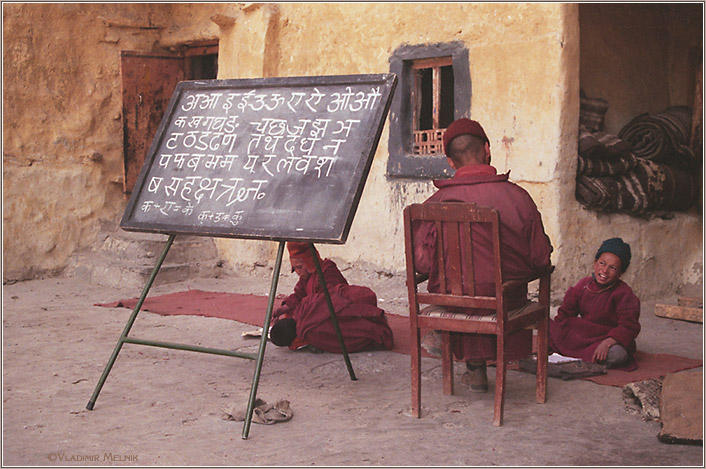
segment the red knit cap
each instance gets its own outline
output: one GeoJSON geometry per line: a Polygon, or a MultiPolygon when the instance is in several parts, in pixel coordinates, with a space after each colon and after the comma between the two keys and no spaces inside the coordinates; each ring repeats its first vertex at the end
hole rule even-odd
{"type": "Polygon", "coordinates": [[[287,247],[290,257],[299,257],[303,254],[309,253],[309,244],[301,242],[287,242],[287,247]]]}
{"type": "Polygon", "coordinates": [[[472,135],[485,140],[490,146],[488,138],[481,125],[476,121],[465,118],[461,118],[451,123],[443,135],[443,145],[445,154],[448,155],[448,147],[453,139],[461,135],[472,135]]]}
{"type": "MultiPolygon", "coordinates": [[[[290,259],[295,258],[302,260],[306,266],[308,270],[312,272],[316,270],[314,261],[309,248],[309,243],[299,242],[287,242],[287,248],[289,253],[290,259]]],[[[319,261],[321,263],[321,259],[317,250],[314,248],[319,261]]]]}

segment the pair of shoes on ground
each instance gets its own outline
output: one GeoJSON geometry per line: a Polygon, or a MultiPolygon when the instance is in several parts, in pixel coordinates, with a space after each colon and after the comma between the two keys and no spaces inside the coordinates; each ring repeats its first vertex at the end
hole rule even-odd
{"type": "Polygon", "coordinates": [[[480,393],[489,391],[488,390],[487,367],[486,362],[480,362],[476,363],[470,362],[466,362],[467,370],[462,376],[461,381],[470,388],[471,391],[480,393]]]}
{"type": "Polygon", "coordinates": [[[441,342],[441,336],[440,331],[432,330],[427,333],[421,340],[421,347],[430,355],[436,357],[442,357],[441,342]]]}
{"type": "MultiPolygon", "coordinates": [[[[472,392],[488,392],[487,366],[485,362],[477,362],[479,363],[466,362],[467,368],[461,379],[462,383],[468,386],[472,392]]],[[[441,336],[440,331],[431,330],[421,339],[421,346],[426,350],[429,355],[436,357],[441,357],[441,336]]]]}

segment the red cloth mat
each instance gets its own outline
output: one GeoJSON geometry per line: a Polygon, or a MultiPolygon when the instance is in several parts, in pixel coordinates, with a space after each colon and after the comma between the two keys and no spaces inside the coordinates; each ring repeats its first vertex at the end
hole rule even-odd
{"type": "Polygon", "coordinates": [[[675,355],[667,354],[655,354],[643,352],[638,350],[635,355],[638,367],[635,371],[626,371],[611,369],[607,370],[607,374],[583,378],[599,384],[620,387],[624,386],[629,383],[650,379],[656,379],[671,373],[702,366],[702,360],[698,359],[692,359],[675,355]]]}
{"type": "MultiPolygon", "coordinates": [[[[266,296],[220,292],[210,292],[193,289],[185,291],[146,298],[140,310],[163,315],[198,315],[232,320],[259,327],[263,327],[268,300],[266,296]]],[[[702,361],[669,354],[653,354],[637,351],[636,358],[639,366],[637,370],[630,372],[609,369],[606,375],[584,378],[600,384],[621,387],[631,382],[658,378],[667,374],[702,366],[702,361]]],[[[408,317],[385,313],[393,333],[394,345],[392,351],[409,355],[410,345],[410,329],[408,317]]],[[[109,303],[96,304],[95,306],[112,307],[122,307],[133,309],[138,301],[138,297],[109,303]]],[[[279,306],[284,296],[278,296],[275,301],[275,307],[279,306]]],[[[421,352],[427,356],[425,351],[421,352]]]]}
{"type": "MultiPolygon", "coordinates": [[[[140,310],[163,315],[198,315],[232,320],[259,327],[263,327],[268,301],[267,296],[221,292],[208,292],[195,289],[185,291],[146,298],[140,310]]],[[[394,345],[392,351],[399,353],[409,353],[410,342],[409,335],[409,319],[405,316],[394,315],[386,313],[387,320],[393,332],[394,345]]],[[[99,303],[94,306],[111,307],[122,307],[133,309],[138,302],[138,298],[133,298],[107,303],[99,303]]],[[[275,308],[279,306],[285,297],[279,295],[275,300],[275,308]]]]}
{"type": "MultiPolygon", "coordinates": [[[[246,294],[237,294],[222,292],[210,292],[192,289],[190,290],[157,296],[147,297],[142,305],[141,310],[163,315],[198,315],[233,320],[262,327],[269,297],[246,294]]],[[[96,304],[95,306],[112,307],[122,307],[133,309],[139,301],[138,297],[109,303],[96,304]]]]}

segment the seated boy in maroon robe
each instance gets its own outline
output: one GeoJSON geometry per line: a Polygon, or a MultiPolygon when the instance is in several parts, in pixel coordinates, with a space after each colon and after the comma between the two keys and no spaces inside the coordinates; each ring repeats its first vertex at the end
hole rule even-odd
{"type": "MultiPolygon", "coordinates": [[[[289,252],[292,268],[300,277],[293,293],[283,300],[283,305],[273,312],[273,325],[270,331],[270,340],[276,345],[297,349],[308,344],[326,352],[341,353],[340,345],[330,316],[330,312],[308,243],[298,243],[288,242],[287,247],[289,252]]],[[[347,351],[352,352],[375,348],[392,349],[393,345],[392,331],[387,322],[383,310],[377,307],[377,299],[375,293],[367,287],[349,285],[333,261],[329,259],[322,260],[315,249],[329,293],[330,297],[347,351]]]]}
{"type": "MultiPolygon", "coordinates": [[[[462,117],[450,124],[443,136],[443,146],[449,166],[456,171],[451,179],[435,180],[434,185],[439,189],[424,202],[465,202],[493,208],[499,212],[500,220],[501,266],[504,280],[521,279],[542,271],[551,265],[550,256],[553,250],[549,237],[545,233],[541,215],[533,199],[526,190],[509,180],[509,174],[497,174],[496,168],[491,165],[490,141],[479,122],[462,117]]],[[[467,369],[460,380],[474,392],[488,392],[487,361],[496,360],[497,342],[494,335],[455,333],[450,336],[455,358],[465,360],[467,369]]],[[[429,275],[427,290],[432,293],[440,293],[441,263],[437,259],[437,231],[434,223],[426,222],[415,226],[415,263],[420,273],[429,275]]],[[[473,236],[472,242],[476,253],[480,252],[474,279],[476,294],[493,296],[495,292],[492,250],[488,236],[473,236]]],[[[505,340],[508,360],[521,359],[532,352],[532,330],[524,329],[507,336],[505,340]]],[[[511,311],[527,303],[527,286],[504,292],[505,304],[511,311]]],[[[422,346],[431,353],[440,348],[441,336],[434,330],[423,339],[422,346]]],[[[471,310],[462,312],[485,315],[493,314],[490,310],[471,310]]]]}
{"type": "Polygon", "coordinates": [[[631,258],[630,246],[620,238],[612,238],[603,242],[596,254],[593,266],[593,275],[582,279],[574,286],[569,288],[555,318],[550,321],[550,346],[551,350],[565,356],[579,358],[585,362],[605,364],[609,368],[620,368],[630,371],[638,368],[633,356],[636,349],[636,338],[641,328],[639,321],[640,309],[640,301],[629,286],[620,278],[629,265],[631,258]]]}

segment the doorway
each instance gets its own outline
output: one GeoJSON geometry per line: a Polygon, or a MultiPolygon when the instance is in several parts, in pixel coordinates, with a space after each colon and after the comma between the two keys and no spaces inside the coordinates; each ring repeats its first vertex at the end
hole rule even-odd
{"type": "Polygon", "coordinates": [[[121,52],[122,115],[124,169],[123,186],[125,194],[130,194],[135,184],[150,146],[177,84],[185,80],[216,79],[218,72],[218,44],[214,43],[181,45],[174,54],[125,51],[121,52]]]}

